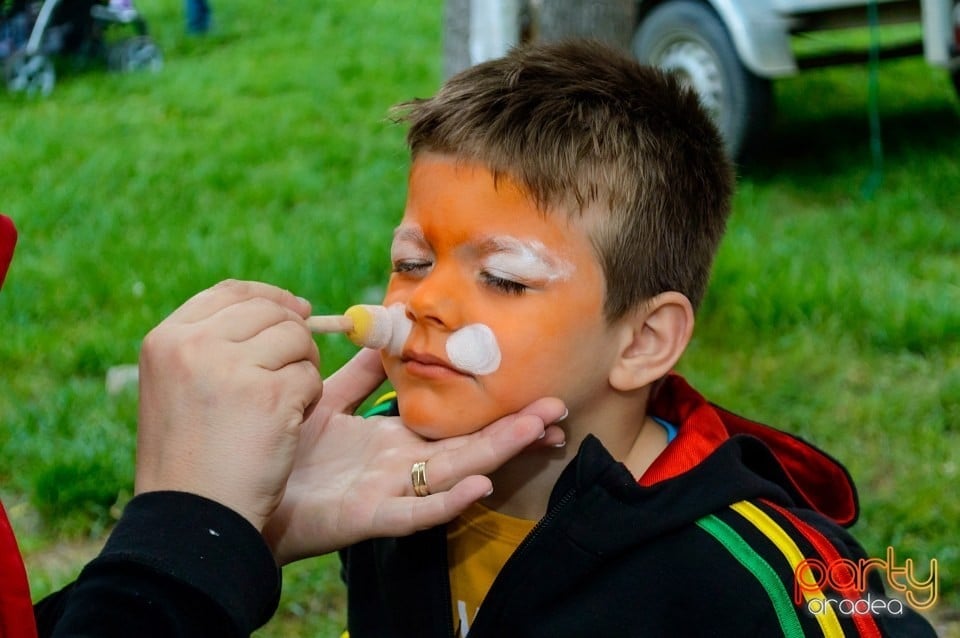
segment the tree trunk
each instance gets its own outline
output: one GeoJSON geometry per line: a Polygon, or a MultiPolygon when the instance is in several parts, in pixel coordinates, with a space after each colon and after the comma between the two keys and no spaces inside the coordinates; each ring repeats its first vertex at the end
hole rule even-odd
{"type": "Polygon", "coordinates": [[[636,0],[532,0],[533,20],[533,37],[538,40],[551,41],[572,37],[586,37],[600,40],[625,49],[629,49],[636,21],[636,0]]]}
{"type": "Polygon", "coordinates": [[[474,64],[503,55],[513,46],[528,39],[550,41],[571,37],[589,37],[626,49],[630,48],[636,21],[636,0],[445,0],[443,30],[443,74],[445,79],[474,64]]]}
{"type": "Polygon", "coordinates": [[[444,12],[444,56],[443,73],[446,78],[474,64],[504,55],[519,42],[521,25],[521,6],[524,0],[446,0],[444,12]]]}
{"type": "Polygon", "coordinates": [[[469,37],[470,0],[446,0],[444,9],[443,30],[443,75],[445,79],[470,66],[469,37]]]}

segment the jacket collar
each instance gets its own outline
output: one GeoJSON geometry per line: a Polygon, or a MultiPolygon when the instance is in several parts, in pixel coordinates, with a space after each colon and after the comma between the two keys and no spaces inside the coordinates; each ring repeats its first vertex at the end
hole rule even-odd
{"type": "Polygon", "coordinates": [[[798,505],[815,510],[844,526],[851,526],[859,515],[858,497],[849,473],[839,462],[815,446],[796,436],[735,414],[709,402],[677,374],[671,374],[664,381],[654,396],[650,408],[651,413],[677,425],[678,436],[640,479],[640,485],[649,485],[678,476],[701,462],[730,437],[749,436],[760,440],[775,458],[777,480],[795,499],[798,505]]]}
{"type": "Polygon", "coordinates": [[[651,405],[650,412],[678,426],[678,435],[637,482],[624,465],[613,458],[596,437],[587,436],[574,459],[562,473],[552,493],[548,512],[564,501],[568,532],[577,542],[600,551],[614,551],[615,547],[679,528],[741,500],[766,498],[784,505],[813,509],[842,525],[849,526],[858,518],[857,494],[847,471],[828,455],[799,438],[736,415],[708,402],[678,375],[668,376],[651,405]]]}

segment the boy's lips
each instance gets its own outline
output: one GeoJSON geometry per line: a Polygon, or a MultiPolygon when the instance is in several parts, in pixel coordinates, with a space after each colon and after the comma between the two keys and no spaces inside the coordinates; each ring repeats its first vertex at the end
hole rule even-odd
{"type": "Polygon", "coordinates": [[[448,377],[452,375],[461,376],[469,376],[452,366],[447,360],[428,353],[423,353],[407,351],[402,353],[401,361],[407,372],[415,376],[430,378],[437,378],[448,377]]]}

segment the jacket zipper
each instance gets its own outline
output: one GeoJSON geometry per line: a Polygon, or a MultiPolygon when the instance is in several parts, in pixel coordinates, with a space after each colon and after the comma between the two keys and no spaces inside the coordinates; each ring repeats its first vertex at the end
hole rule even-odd
{"type": "Polygon", "coordinates": [[[550,508],[545,516],[538,522],[530,533],[523,540],[509,560],[513,560],[514,557],[520,557],[527,551],[529,546],[540,534],[543,528],[552,523],[566,505],[573,500],[577,493],[577,488],[575,487],[569,490],[550,508]]]}
{"type": "MultiPolygon", "coordinates": [[[[551,507],[545,515],[534,527],[509,558],[492,585],[489,593],[495,591],[503,573],[508,570],[510,565],[521,559],[531,545],[546,526],[550,525],[563,509],[573,500],[577,493],[577,488],[575,487],[569,490],[551,507]]],[[[485,601],[481,605],[474,623],[476,626],[476,620],[484,616],[485,601]]],[[[470,629],[469,638],[480,635],[474,633],[474,627],[470,629]]],[[[449,589],[449,573],[447,573],[447,583],[449,589]]],[[[448,604],[448,613],[452,613],[448,604]]]]}
{"type": "Polygon", "coordinates": [[[443,615],[447,629],[447,635],[451,638],[458,638],[459,632],[459,625],[454,625],[454,618],[452,608],[452,603],[451,588],[449,570],[449,556],[446,547],[446,532],[444,532],[443,539],[443,557],[442,582],[443,586],[441,590],[446,593],[446,603],[444,607],[443,615]]]}

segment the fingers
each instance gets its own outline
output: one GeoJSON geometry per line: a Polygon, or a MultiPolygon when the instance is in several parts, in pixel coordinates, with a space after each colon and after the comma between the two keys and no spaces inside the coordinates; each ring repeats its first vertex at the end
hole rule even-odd
{"type": "Polygon", "coordinates": [[[289,364],[277,370],[278,383],[283,387],[288,395],[294,397],[300,397],[301,403],[298,411],[301,421],[307,417],[310,410],[319,399],[323,390],[323,381],[320,375],[318,367],[309,361],[301,360],[289,364]]]}
{"type": "Polygon", "coordinates": [[[305,326],[304,313],[309,314],[309,304],[284,290],[264,283],[228,280],[202,292],[187,301],[162,324],[164,330],[180,330],[176,326],[188,325],[199,329],[198,338],[215,338],[237,343],[250,342],[250,352],[266,370],[277,370],[292,362],[306,360],[319,368],[319,356],[310,332],[305,326]]]}
{"type": "Polygon", "coordinates": [[[376,515],[374,527],[380,529],[398,530],[395,535],[401,536],[449,522],[472,504],[490,494],[492,487],[490,480],[483,476],[469,476],[455,484],[449,490],[424,497],[403,497],[385,502],[376,515]]]}
{"type": "Polygon", "coordinates": [[[546,428],[544,437],[534,442],[531,447],[540,448],[556,448],[563,447],[566,443],[566,435],[562,428],[556,425],[551,425],[546,428]]]}
{"type": "Polygon", "coordinates": [[[286,290],[262,282],[226,280],[195,295],[170,315],[169,319],[180,323],[191,323],[205,319],[232,305],[255,298],[262,298],[289,309],[304,319],[310,315],[310,304],[286,290]]]}
{"type": "Polygon", "coordinates": [[[219,335],[230,341],[241,342],[252,338],[267,328],[285,321],[297,322],[301,324],[303,332],[309,334],[305,321],[294,311],[271,300],[260,297],[255,297],[237,302],[219,310],[211,316],[199,321],[217,322],[219,335]]]}
{"type": "Polygon", "coordinates": [[[311,362],[319,370],[319,354],[316,344],[301,321],[285,320],[267,327],[248,340],[248,345],[252,351],[258,353],[259,366],[269,370],[277,370],[291,363],[303,360],[311,362]]]}
{"type": "MultiPolygon", "coordinates": [[[[566,407],[560,399],[552,398],[543,398],[535,401],[519,411],[517,415],[534,415],[540,417],[546,424],[554,423],[559,421],[566,417],[567,411],[566,407]]],[[[508,416],[500,421],[511,418],[508,416]]]]}
{"type": "MultiPolygon", "coordinates": [[[[508,460],[545,435],[546,424],[560,419],[566,411],[560,399],[540,399],[517,413],[502,418],[478,432],[465,436],[427,443],[427,478],[430,489],[435,492],[445,490],[465,476],[477,474],[487,474],[495,470],[508,460]],[[439,448],[440,452],[433,452],[432,447],[439,448]]],[[[562,431],[555,427],[551,429],[551,438],[561,438],[562,431]]]]}
{"type": "Polygon", "coordinates": [[[335,412],[344,413],[351,413],[383,382],[386,377],[378,351],[363,348],[349,361],[325,381],[323,401],[324,405],[335,412]]]}
{"type": "Polygon", "coordinates": [[[291,363],[304,360],[319,368],[319,355],[316,344],[303,319],[289,308],[263,298],[252,298],[223,308],[210,317],[190,323],[178,322],[168,318],[148,334],[144,341],[145,352],[159,351],[206,353],[206,357],[219,356],[215,343],[222,344],[247,361],[267,370],[277,370],[291,363]],[[154,347],[156,341],[163,341],[165,345],[154,347]],[[243,346],[237,350],[231,346],[243,346]]]}

